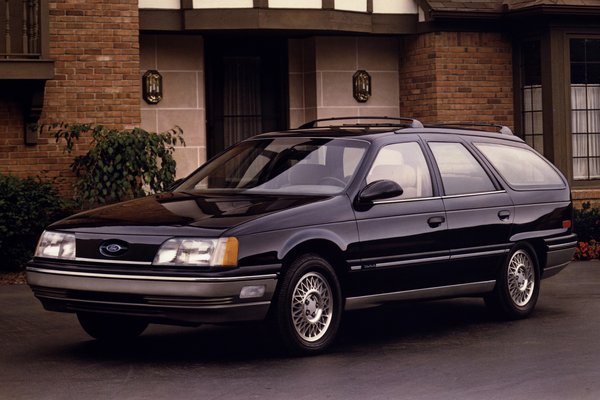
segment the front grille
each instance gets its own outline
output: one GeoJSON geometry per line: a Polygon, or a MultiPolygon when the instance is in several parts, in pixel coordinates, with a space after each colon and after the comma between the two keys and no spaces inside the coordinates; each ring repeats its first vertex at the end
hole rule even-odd
{"type": "Polygon", "coordinates": [[[233,304],[236,298],[232,297],[212,298],[190,298],[182,297],[148,296],[144,296],[144,301],[150,304],[164,306],[196,307],[225,305],[226,304],[233,304]]]}
{"type": "MultiPolygon", "coordinates": [[[[118,264],[95,263],[88,261],[68,261],[68,263],[63,261],[39,260],[35,260],[35,266],[37,267],[62,271],[94,273],[135,275],[154,276],[163,276],[167,274],[170,276],[193,277],[212,271],[210,267],[164,267],[166,266],[155,267],[151,265],[140,265],[123,263],[118,264]]],[[[221,267],[219,271],[226,271],[226,269],[221,267]]]]}

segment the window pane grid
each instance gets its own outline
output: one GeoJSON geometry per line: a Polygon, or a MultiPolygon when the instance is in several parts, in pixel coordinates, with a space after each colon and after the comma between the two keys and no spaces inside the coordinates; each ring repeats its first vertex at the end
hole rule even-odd
{"type": "Polygon", "coordinates": [[[523,138],[529,145],[533,147],[539,152],[543,154],[543,121],[542,98],[542,89],[541,85],[529,85],[522,87],[523,108],[523,138]]]}
{"type": "Polygon", "coordinates": [[[600,40],[578,39],[570,40],[571,48],[571,100],[573,175],[574,180],[587,180],[600,179],[600,64],[597,60],[598,56],[594,50],[600,46],[600,40]]]}
{"type": "Polygon", "coordinates": [[[522,106],[522,128],[523,138],[527,143],[538,151],[543,154],[543,117],[541,75],[541,63],[540,40],[527,41],[523,43],[521,49],[521,63],[520,67],[522,82],[521,90],[522,106]]]}

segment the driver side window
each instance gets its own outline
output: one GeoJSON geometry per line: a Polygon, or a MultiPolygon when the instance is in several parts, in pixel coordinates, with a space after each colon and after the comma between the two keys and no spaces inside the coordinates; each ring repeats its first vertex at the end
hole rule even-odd
{"type": "Polygon", "coordinates": [[[384,147],[379,152],[374,162],[366,179],[368,184],[375,181],[384,179],[393,181],[399,184],[403,190],[403,194],[396,199],[402,199],[421,198],[432,197],[433,193],[431,177],[424,155],[418,143],[414,142],[392,144],[384,147]]]}

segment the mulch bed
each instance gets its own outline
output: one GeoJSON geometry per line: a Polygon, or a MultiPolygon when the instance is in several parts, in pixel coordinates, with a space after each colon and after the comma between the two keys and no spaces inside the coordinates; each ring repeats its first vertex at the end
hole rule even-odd
{"type": "Polygon", "coordinates": [[[0,285],[5,284],[11,285],[22,284],[26,284],[25,272],[0,272],[0,285]]]}

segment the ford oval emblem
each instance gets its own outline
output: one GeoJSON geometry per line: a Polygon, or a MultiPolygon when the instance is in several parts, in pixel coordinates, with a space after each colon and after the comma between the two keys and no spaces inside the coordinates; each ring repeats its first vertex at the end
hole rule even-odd
{"type": "Polygon", "coordinates": [[[116,257],[120,256],[124,254],[128,251],[128,245],[126,242],[118,240],[110,240],[102,243],[99,248],[100,253],[105,256],[110,257],[116,257]]]}

